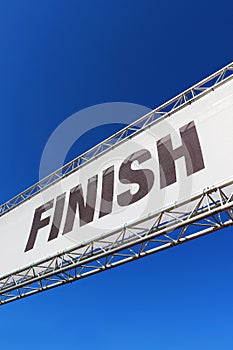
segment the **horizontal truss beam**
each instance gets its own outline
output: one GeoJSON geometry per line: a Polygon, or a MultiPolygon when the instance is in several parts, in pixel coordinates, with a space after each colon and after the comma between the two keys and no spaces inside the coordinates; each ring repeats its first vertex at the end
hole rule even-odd
{"type": "Polygon", "coordinates": [[[213,74],[192,87],[183,92],[139,119],[113,135],[86,152],[65,165],[40,181],[5,203],[0,206],[0,216],[24,202],[43,190],[47,188],[58,181],[62,178],[70,174],[80,168],[88,162],[89,162],[113,148],[116,145],[125,141],[129,136],[132,137],[141,132],[146,128],[162,119],[166,118],[180,109],[200,98],[204,95],[210,92],[225,82],[233,78],[233,62],[213,74]]]}
{"type": "Polygon", "coordinates": [[[98,239],[78,245],[56,256],[45,259],[34,265],[7,275],[0,279],[0,305],[37,293],[104,271],[123,264],[169,248],[171,248],[207,234],[227,227],[233,225],[233,181],[214,188],[209,189],[187,201],[172,206],[161,212],[153,214],[134,223],[112,232],[101,236],[98,239]]]}

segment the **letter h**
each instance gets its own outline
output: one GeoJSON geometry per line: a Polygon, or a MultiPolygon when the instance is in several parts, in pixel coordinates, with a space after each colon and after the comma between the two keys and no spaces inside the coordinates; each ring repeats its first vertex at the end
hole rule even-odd
{"type": "Polygon", "coordinates": [[[193,121],[179,129],[180,135],[181,135],[182,145],[174,150],[172,144],[170,135],[168,135],[157,142],[157,146],[159,162],[160,166],[160,187],[163,188],[172,184],[177,181],[176,174],[175,161],[180,158],[184,156],[186,166],[187,176],[191,175],[199,171],[205,167],[204,164],[201,148],[198,136],[194,122],[193,121]]]}

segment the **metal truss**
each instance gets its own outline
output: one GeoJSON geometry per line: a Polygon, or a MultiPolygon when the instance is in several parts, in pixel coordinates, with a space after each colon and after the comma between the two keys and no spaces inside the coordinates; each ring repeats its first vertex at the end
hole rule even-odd
{"type": "Polygon", "coordinates": [[[101,272],[143,257],[184,243],[199,237],[227,227],[233,225],[233,181],[216,187],[206,190],[187,201],[172,206],[160,212],[156,212],[147,217],[143,218],[136,222],[123,227],[122,228],[100,236],[96,239],[76,246],[57,255],[43,260],[32,266],[17,271],[5,276],[0,279],[0,305],[40,292],[101,272]]]}
{"type": "Polygon", "coordinates": [[[129,136],[132,137],[163,118],[167,118],[180,109],[200,98],[204,95],[210,92],[229,80],[233,78],[233,62],[226,66],[180,94],[147,114],[121,130],[89,150],[65,165],[35,184],[13,198],[0,206],[0,216],[12,209],[21,203],[29,199],[46,188],[57,182],[62,178],[70,174],[80,168],[84,165],[100,156],[118,144],[126,141],[129,136]]]}
{"type": "MultiPolygon", "coordinates": [[[[0,305],[71,282],[163,250],[167,249],[229,226],[233,224],[233,181],[225,183],[218,187],[207,189],[185,202],[181,202],[136,221],[121,228],[99,236],[93,240],[74,246],[68,250],[64,251],[6,275],[0,278],[0,305]]],[[[168,117],[180,109],[209,93],[219,86],[233,78],[233,62],[186,91],[162,105],[94,147],[4,204],[0,206],[0,216],[47,188],[64,177],[75,171],[94,159],[100,156],[118,144],[126,141],[128,137],[132,137],[160,120],[168,117]]]]}

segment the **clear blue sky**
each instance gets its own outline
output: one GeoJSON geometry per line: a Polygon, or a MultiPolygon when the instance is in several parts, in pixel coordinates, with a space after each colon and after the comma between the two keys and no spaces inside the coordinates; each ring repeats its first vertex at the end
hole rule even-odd
{"type": "MultiPolygon", "coordinates": [[[[2,171],[0,175],[0,201],[4,202],[38,180],[38,171],[42,152],[50,135],[58,125],[70,115],[86,107],[105,102],[119,101],[136,103],[152,108],[157,106],[228,63],[232,60],[233,4],[231,0],[212,2],[204,0],[189,1],[135,0],[0,0],[0,114],[1,118],[0,141],[2,171]]],[[[0,349],[51,349],[138,350],[229,350],[233,349],[233,229],[228,229],[175,248],[69,285],[0,307],[0,349]]],[[[93,135],[85,140],[86,146],[93,142],[93,135]]]]}

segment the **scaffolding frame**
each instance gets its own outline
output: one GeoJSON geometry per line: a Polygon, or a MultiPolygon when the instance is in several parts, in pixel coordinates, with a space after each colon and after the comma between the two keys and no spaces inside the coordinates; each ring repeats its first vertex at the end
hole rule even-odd
{"type": "Polygon", "coordinates": [[[143,131],[145,129],[164,119],[169,117],[181,109],[214,90],[219,86],[233,78],[233,62],[232,62],[195,85],[148,113],[111,136],[76,158],[66,164],[30,187],[0,206],[0,216],[24,202],[30,199],[37,194],[83,166],[87,163],[99,157],[119,144],[125,142],[129,137],[131,138],[143,131]]]}
{"type": "MultiPolygon", "coordinates": [[[[0,277],[0,305],[71,282],[109,269],[160,251],[167,249],[229,226],[233,225],[233,180],[219,186],[206,189],[184,202],[177,203],[158,212],[153,213],[121,228],[104,234],[100,234],[97,238],[72,247],[47,258],[0,277]]],[[[7,202],[0,206],[0,216],[3,215],[50,186],[116,146],[163,119],[169,117],[177,111],[212,91],[233,78],[233,62],[194,86],[139,119],[67,164],[7,202]]]]}

